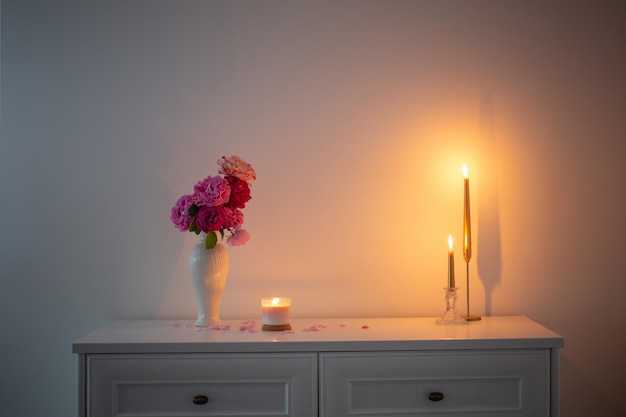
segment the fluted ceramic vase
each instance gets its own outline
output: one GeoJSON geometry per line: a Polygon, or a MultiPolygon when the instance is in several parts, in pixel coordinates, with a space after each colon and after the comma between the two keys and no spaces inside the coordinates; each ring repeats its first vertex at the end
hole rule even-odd
{"type": "Polygon", "coordinates": [[[205,245],[206,235],[204,232],[199,235],[199,240],[194,246],[190,254],[189,265],[195,295],[198,307],[198,316],[194,326],[201,327],[205,327],[216,324],[221,324],[220,313],[220,305],[227,278],[229,266],[229,256],[227,248],[219,241],[213,249],[206,249],[205,245]]]}

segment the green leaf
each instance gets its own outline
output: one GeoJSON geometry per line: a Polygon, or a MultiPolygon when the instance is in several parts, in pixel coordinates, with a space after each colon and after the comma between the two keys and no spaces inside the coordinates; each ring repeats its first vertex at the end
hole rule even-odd
{"type": "Polygon", "coordinates": [[[191,224],[190,224],[188,228],[189,232],[192,232],[196,234],[197,235],[199,235],[201,231],[197,224],[195,219],[193,219],[191,224]]]}
{"type": "Polygon", "coordinates": [[[194,217],[197,213],[199,211],[199,207],[195,205],[192,205],[188,210],[187,216],[194,217]]]}
{"type": "Polygon", "coordinates": [[[208,232],[205,241],[205,246],[207,250],[215,247],[217,243],[217,236],[215,232],[208,232]]]}

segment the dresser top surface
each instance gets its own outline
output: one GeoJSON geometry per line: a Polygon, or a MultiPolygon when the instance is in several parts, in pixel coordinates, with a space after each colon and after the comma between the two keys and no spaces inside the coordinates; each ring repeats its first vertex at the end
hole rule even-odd
{"type": "Polygon", "coordinates": [[[226,330],[193,327],[193,321],[159,320],[119,320],[111,322],[73,343],[72,349],[74,353],[86,354],[95,353],[156,353],[269,352],[404,350],[559,348],[565,344],[562,337],[528,318],[520,316],[496,316],[461,325],[436,325],[436,318],[351,318],[291,319],[292,331],[262,331],[260,321],[224,320],[224,324],[231,327],[226,330]]]}

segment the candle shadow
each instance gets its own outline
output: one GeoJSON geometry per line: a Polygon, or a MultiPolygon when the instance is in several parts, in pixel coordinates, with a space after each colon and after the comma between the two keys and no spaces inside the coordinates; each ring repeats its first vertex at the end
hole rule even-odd
{"type": "Polygon", "coordinates": [[[478,202],[477,264],[479,278],[484,288],[485,294],[485,315],[490,316],[492,312],[492,296],[495,289],[501,282],[502,277],[501,242],[500,220],[498,202],[497,171],[496,163],[498,155],[497,142],[494,132],[494,109],[492,93],[487,91],[481,97],[479,112],[482,144],[482,157],[483,161],[478,202]]]}

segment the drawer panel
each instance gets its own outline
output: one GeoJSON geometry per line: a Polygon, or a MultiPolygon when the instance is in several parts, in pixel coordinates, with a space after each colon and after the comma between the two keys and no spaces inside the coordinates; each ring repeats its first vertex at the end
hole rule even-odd
{"type": "Polygon", "coordinates": [[[396,415],[429,416],[512,416],[549,417],[549,352],[544,350],[500,351],[424,352],[332,353],[320,354],[321,380],[320,415],[326,417],[351,416],[389,416],[396,415]]]}
{"type": "Polygon", "coordinates": [[[191,383],[152,382],[146,383],[120,383],[114,382],[114,395],[117,399],[115,408],[120,416],[124,415],[129,416],[162,413],[184,413],[192,415],[223,412],[251,413],[260,411],[283,415],[288,415],[287,387],[289,382],[258,381],[254,383],[240,383],[226,382],[204,383],[199,382],[191,383]]]}
{"type": "Polygon", "coordinates": [[[90,417],[113,416],[119,417],[182,416],[317,416],[317,358],[315,354],[229,354],[134,355],[89,355],[87,385],[89,402],[87,406],[90,417]]]}

